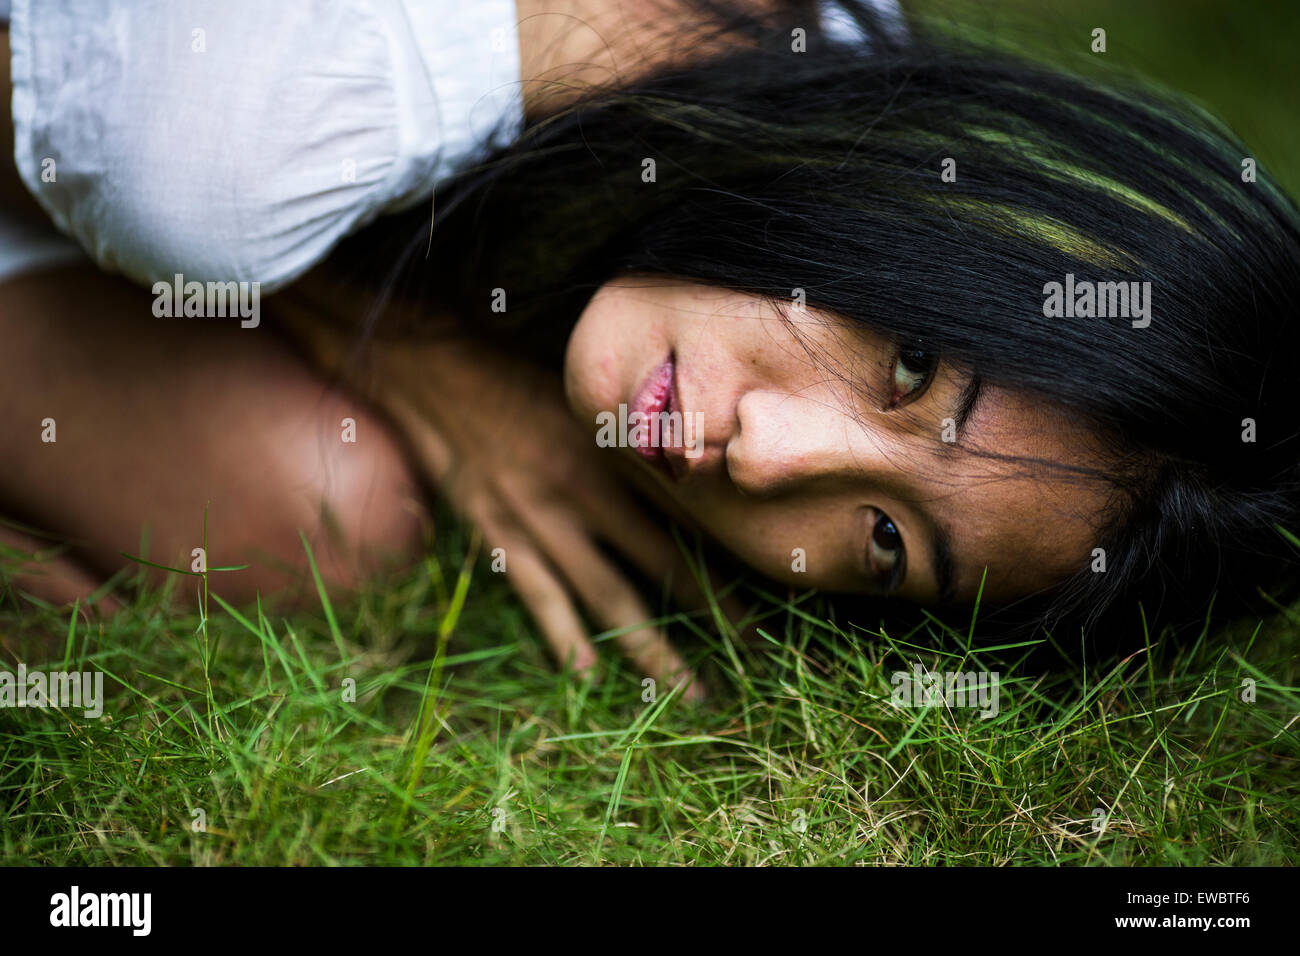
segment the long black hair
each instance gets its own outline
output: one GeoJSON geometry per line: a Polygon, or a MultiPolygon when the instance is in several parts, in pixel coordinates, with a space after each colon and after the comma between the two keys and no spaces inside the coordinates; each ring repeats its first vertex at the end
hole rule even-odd
{"type": "Polygon", "coordinates": [[[864,42],[833,40],[800,3],[762,17],[739,14],[725,22],[744,42],[688,65],[661,69],[619,89],[595,90],[537,123],[438,190],[431,231],[427,209],[381,226],[403,249],[400,290],[435,298],[477,328],[555,362],[586,300],[607,280],[623,274],[664,274],[786,302],[799,288],[809,305],[902,340],[916,340],[994,384],[1028,393],[1086,423],[1108,443],[1104,475],[1116,492],[1112,516],[1097,543],[1105,558],[1026,606],[1039,621],[1089,620],[1141,598],[1149,616],[1191,616],[1213,595],[1225,608],[1292,584],[1295,552],[1284,533],[1300,529],[1300,395],[1289,368],[1299,355],[1300,215],[1238,140],[1216,120],[1191,105],[1145,87],[1099,83],[932,32],[883,23],[869,5],[847,0],[836,4],[860,25],[864,42]],[[1119,317],[1047,314],[1045,288],[1072,282],[1150,282],[1149,325],[1119,317]]]}

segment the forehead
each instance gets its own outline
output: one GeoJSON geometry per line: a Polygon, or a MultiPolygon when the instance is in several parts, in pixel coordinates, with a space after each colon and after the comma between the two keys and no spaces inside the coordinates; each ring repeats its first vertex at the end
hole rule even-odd
{"type": "Polygon", "coordinates": [[[1013,597],[1046,588],[1087,567],[1114,492],[1109,483],[1095,474],[1081,474],[1077,469],[1098,469],[1103,461],[1095,434],[1064,411],[1021,393],[987,385],[968,425],[965,444],[936,465],[936,475],[924,482],[935,497],[929,504],[937,519],[951,528],[953,550],[960,566],[959,593],[964,597],[973,596],[987,565],[986,596],[1013,597]]]}

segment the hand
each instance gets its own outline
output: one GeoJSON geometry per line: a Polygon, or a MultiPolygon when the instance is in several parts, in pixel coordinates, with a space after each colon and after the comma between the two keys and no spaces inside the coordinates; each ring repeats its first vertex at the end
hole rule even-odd
{"type": "MultiPolygon", "coordinates": [[[[701,593],[666,528],[650,519],[608,468],[605,455],[567,409],[558,377],[478,343],[450,339],[424,343],[375,341],[368,346],[365,365],[375,386],[363,387],[368,397],[387,412],[408,441],[418,468],[483,532],[488,549],[503,548],[507,575],[558,658],[578,670],[590,669],[598,656],[577,609],[580,604],[600,628],[621,631],[616,640],[643,674],[672,685],[687,682],[684,697],[699,700],[704,690],[659,629],[646,623],[653,617],[637,590],[598,546],[600,540],[615,548],[652,580],[671,572],[676,596],[687,605],[702,601],[701,593]]],[[[340,330],[319,319],[319,299],[309,307],[283,308],[283,318],[328,372],[348,368],[354,360],[355,332],[340,330]]]]}

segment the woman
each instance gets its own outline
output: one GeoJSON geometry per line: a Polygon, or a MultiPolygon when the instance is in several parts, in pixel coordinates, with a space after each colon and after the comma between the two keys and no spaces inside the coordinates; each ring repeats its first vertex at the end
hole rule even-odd
{"type": "MultiPolygon", "coordinates": [[[[672,552],[664,532],[612,481],[608,467],[637,466],[628,477],[669,514],[700,528],[762,574],[791,585],[940,606],[990,601],[1055,628],[1135,607],[1174,623],[1198,613],[1209,596],[1228,604],[1289,585],[1294,565],[1284,531],[1297,525],[1297,399],[1278,363],[1295,352],[1300,253],[1297,212],[1237,142],[1211,119],[1142,91],[1109,89],[946,40],[888,29],[861,4],[843,3],[866,33],[870,49],[796,25],[803,4],[718,22],[698,58],[668,56],[584,97],[552,93],[521,133],[436,189],[432,229],[427,209],[384,220],[340,246],[326,266],[270,301],[328,371],[344,373],[374,413],[337,394],[310,430],[264,409],[315,410],[316,380],[286,352],[227,330],[187,349],[174,325],[125,345],[143,298],[107,281],[85,287],[98,303],[121,302],[122,324],[84,323],[60,332],[86,353],[99,402],[136,403],[91,474],[175,448],[136,499],[70,490],[77,467],[31,451],[0,493],[45,525],[81,537],[96,567],[202,449],[231,472],[226,502],[252,517],[223,524],[222,560],[260,546],[282,555],[306,513],[285,513],[289,487],[332,502],[349,545],[330,552],[332,576],[345,581],[361,553],[415,537],[400,504],[426,475],[447,490],[482,528],[561,659],[592,662],[573,596],[603,627],[632,627],[648,619],[641,601],[594,542],[604,538],[652,574],[672,552]],[[188,384],[196,405],[155,411],[158,367],[188,384]],[[636,413],[679,415],[653,443],[622,422],[636,413]],[[365,314],[363,352],[354,328],[332,332],[325,313],[365,314]],[[115,345],[117,382],[105,382],[104,350],[115,345]],[[383,274],[381,308],[360,288],[383,274]],[[343,417],[369,445],[337,439],[343,417]],[[233,453],[262,471],[228,467],[233,453]]],[[[629,648],[652,675],[683,669],[657,633],[630,629],[629,648]]],[[[29,291],[28,307],[61,295],[72,313],[80,305],[65,279],[59,290],[29,291]]],[[[29,357],[27,386],[6,383],[23,400],[42,379],[29,357]]],[[[174,497],[193,513],[200,482],[174,497]]],[[[11,355],[47,355],[23,340],[11,355]]]]}

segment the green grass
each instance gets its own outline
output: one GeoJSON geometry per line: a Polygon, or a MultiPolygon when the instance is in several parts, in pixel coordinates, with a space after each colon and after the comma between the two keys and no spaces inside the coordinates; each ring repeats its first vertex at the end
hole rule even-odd
{"type": "Polygon", "coordinates": [[[711,698],[695,706],[667,694],[644,703],[641,679],[607,643],[596,682],[556,672],[526,616],[464,532],[447,534],[421,568],[357,598],[286,618],[227,606],[220,598],[220,573],[175,579],[172,593],[143,591],[125,612],[89,631],[68,614],[38,609],[6,587],[0,607],[0,631],[55,637],[58,651],[28,668],[103,670],[110,699],[102,721],[55,709],[0,710],[0,864],[953,864],[1284,864],[1298,859],[1296,616],[1176,646],[1159,643],[1121,663],[1034,670],[1023,661],[1028,648],[982,649],[980,630],[912,635],[884,635],[826,622],[816,599],[766,601],[760,644],[739,648],[689,616],[671,623],[680,645],[701,661],[711,698]],[[939,670],[998,670],[1002,681],[999,714],[986,720],[971,708],[905,707],[891,703],[891,674],[917,663],[939,670]],[[1257,681],[1255,703],[1240,699],[1245,678],[1257,681]],[[355,703],[344,699],[347,678],[356,681],[355,703]],[[202,614],[205,582],[211,615],[202,614]]]}

